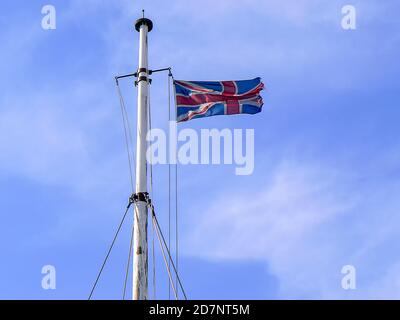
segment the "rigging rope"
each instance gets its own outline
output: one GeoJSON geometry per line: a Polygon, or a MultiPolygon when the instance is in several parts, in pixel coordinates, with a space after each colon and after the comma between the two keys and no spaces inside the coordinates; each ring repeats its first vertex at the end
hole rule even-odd
{"type": "MultiPolygon", "coordinates": [[[[153,223],[155,223],[156,233],[159,239],[160,245],[163,243],[166,250],[175,274],[176,276],[183,295],[186,301],[187,297],[185,291],[178,273],[175,265],[172,259],[171,254],[168,248],[167,243],[163,234],[157,218],[153,204],[150,204],[151,214],[152,212],[153,223]]],[[[167,263],[166,258],[164,258],[171,283],[171,285],[173,289],[175,288],[170,272],[170,268],[169,268],[167,263]]]]}
{"type": "MultiPolygon", "coordinates": [[[[154,231],[154,227],[153,225],[152,234],[152,260],[153,282],[152,280],[153,286],[153,298],[155,301],[156,297],[156,269],[155,271],[156,265],[155,258],[154,231]]],[[[149,147],[150,149],[150,191],[151,199],[154,199],[153,188],[153,174],[152,153],[152,145],[151,143],[149,147]]],[[[150,133],[152,129],[151,107],[150,85],[148,88],[148,122],[150,133]]]]}
{"type": "MultiPolygon", "coordinates": [[[[166,265],[169,281],[170,285],[171,284],[175,297],[176,300],[179,300],[178,295],[175,287],[173,281],[171,274],[170,266],[167,262],[164,250],[159,233],[159,232],[155,223],[153,215],[152,218],[153,226],[155,227],[160,246],[162,253],[164,261],[166,265]]],[[[170,255],[169,257],[169,262],[170,260],[170,255]]],[[[169,287],[170,289],[170,286],[169,287]]]]}
{"type": "Polygon", "coordinates": [[[127,152],[130,178],[131,189],[132,193],[134,191],[133,174],[132,165],[132,158],[135,165],[134,168],[136,168],[136,165],[135,154],[133,150],[131,156],[131,147],[134,151],[133,146],[132,135],[127,112],[125,105],[125,104],[121,91],[118,80],[116,82],[117,92],[119,96],[120,106],[123,124],[124,130],[125,143],[125,147],[127,152]]]}
{"type": "Polygon", "coordinates": [[[155,248],[155,236],[154,238],[155,231],[154,224],[152,224],[152,252],[153,270],[153,300],[156,300],[156,268],[155,248]]]}
{"type": "Polygon", "coordinates": [[[106,256],[103,262],[90,293],[88,300],[91,300],[91,298],[99,280],[104,268],[106,264],[110,254],[112,250],[114,245],[122,226],[130,207],[132,203],[132,202],[130,199],[129,202],[127,206],[123,216],[118,227],[111,244],[109,248],[106,256]]]}
{"type": "Polygon", "coordinates": [[[129,275],[129,271],[131,258],[133,246],[134,232],[134,224],[132,224],[132,229],[130,243],[129,252],[128,257],[126,270],[124,284],[123,292],[123,296],[122,300],[125,300],[126,291],[127,283],[129,275]]]}
{"type": "MultiPolygon", "coordinates": [[[[170,250],[171,244],[171,164],[169,160],[168,162],[168,247],[170,250]]],[[[168,124],[168,128],[170,128],[171,116],[171,83],[170,78],[171,80],[170,74],[168,74],[168,124]]],[[[171,296],[171,289],[169,285],[168,287],[168,297],[170,300],[171,296]]],[[[168,263],[169,269],[170,267],[170,261],[169,259],[168,263]]],[[[170,150],[171,146],[169,146],[170,150]]],[[[170,139],[167,140],[170,141],[170,139]]],[[[170,131],[169,134],[170,136],[170,131]]]]}
{"type": "MultiPolygon", "coordinates": [[[[178,273],[179,251],[178,222],[178,170],[177,161],[175,164],[175,240],[175,264],[171,255],[171,201],[172,197],[171,186],[171,164],[169,160],[168,171],[168,226],[168,245],[161,229],[157,218],[155,214],[154,206],[149,203],[152,214],[152,251],[153,273],[153,298],[156,299],[156,272],[155,249],[154,241],[156,235],[160,244],[170,283],[168,287],[169,293],[169,300],[171,297],[171,286],[176,299],[179,299],[179,286],[186,300],[187,298],[178,273]],[[175,286],[174,284],[171,273],[171,264],[175,274],[175,286]],[[168,264],[165,254],[165,250],[168,255],[168,264]]],[[[128,157],[129,170],[132,193],[134,189],[133,178],[133,173],[136,168],[135,155],[133,151],[133,145],[132,136],[124,100],[117,79],[116,83],[119,97],[125,137],[125,144],[128,157]],[[132,162],[135,162],[135,168],[132,170],[132,162]]],[[[98,275],[89,297],[90,300],[119,233],[130,206],[134,201],[130,200],[121,222],[98,275]]],[[[123,299],[125,299],[126,290],[129,273],[129,269],[133,246],[134,231],[132,225],[132,229],[129,252],[124,282],[123,299]]],[[[175,81],[170,68],[168,68],[169,72],[168,77],[168,118],[171,122],[171,79],[175,81]]],[[[148,97],[148,122],[150,131],[152,126],[151,115],[150,90],[149,88],[148,97]]],[[[150,194],[153,199],[153,175],[152,160],[150,157],[150,194]]],[[[135,218],[138,220],[137,206],[135,204],[135,218]]],[[[150,145],[150,156],[152,157],[151,143],[150,145]]],[[[142,133],[138,132],[140,138],[142,133]]],[[[177,160],[177,149],[175,157],[177,160]]],[[[174,96],[176,105],[176,96],[174,96]]],[[[176,109],[175,111],[175,119],[176,117],[176,109]]]]}
{"type": "MultiPolygon", "coordinates": [[[[179,248],[178,227],[178,167],[177,160],[178,152],[176,147],[176,152],[175,156],[176,160],[175,167],[175,221],[175,249],[176,247],[175,261],[177,272],[178,275],[179,248]]],[[[173,81],[174,79],[170,68],[169,73],[169,78],[172,78],[173,81]]],[[[177,118],[177,109],[175,106],[175,121],[177,118]]],[[[174,98],[175,105],[176,107],[176,96],[174,93],[174,98]]],[[[176,276],[176,285],[178,281],[178,280],[176,276]]],[[[179,290],[178,286],[177,287],[179,290]]]]}
{"type": "MultiPolygon", "coordinates": [[[[175,236],[175,264],[178,271],[179,253],[179,247],[178,218],[178,175],[177,154],[178,152],[176,147],[175,150],[175,158],[176,160],[174,165],[175,179],[175,236]]],[[[172,196],[171,187],[172,174],[171,168],[171,164],[169,160],[168,165],[168,249],[171,250],[171,201],[172,196]]],[[[174,114],[176,120],[177,118],[177,111],[175,107],[175,112],[172,112],[171,107],[171,78],[173,85],[174,78],[172,73],[171,68],[169,68],[168,79],[168,117],[169,123],[172,121],[171,114],[174,114]]],[[[175,286],[179,292],[178,281],[177,276],[175,279],[175,286]]],[[[169,285],[168,290],[168,294],[169,300],[171,297],[171,289],[169,285]]],[[[168,265],[170,268],[172,256],[169,257],[168,265]]],[[[176,106],[176,95],[174,95],[174,101],[176,106]]],[[[170,141],[170,139],[167,140],[170,141]]]]}
{"type": "MultiPolygon", "coordinates": [[[[134,177],[133,172],[136,176],[136,163],[135,154],[133,146],[132,131],[130,125],[128,114],[126,108],[124,99],[119,85],[119,81],[116,79],[116,85],[120,103],[120,107],[122,118],[124,130],[125,146],[128,158],[129,174],[132,194],[134,191],[134,183],[133,181],[134,177]],[[134,167],[132,169],[132,162],[134,163],[134,167]]],[[[126,292],[127,282],[129,275],[130,259],[131,259],[133,243],[134,231],[134,224],[133,222],[132,227],[130,245],[128,258],[125,276],[123,292],[123,301],[125,298],[126,292]]]]}

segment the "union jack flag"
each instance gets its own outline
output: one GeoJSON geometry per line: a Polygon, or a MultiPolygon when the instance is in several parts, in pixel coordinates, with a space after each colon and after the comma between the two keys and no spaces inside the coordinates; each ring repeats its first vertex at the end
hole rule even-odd
{"type": "Polygon", "coordinates": [[[177,122],[182,122],[197,118],[207,117],[217,115],[246,114],[256,114],[262,110],[263,101],[260,92],[264,87],[260,77],[251,80],[229,81],[190,81],[176,80],[174,81],[177,109],[177,122]]]}

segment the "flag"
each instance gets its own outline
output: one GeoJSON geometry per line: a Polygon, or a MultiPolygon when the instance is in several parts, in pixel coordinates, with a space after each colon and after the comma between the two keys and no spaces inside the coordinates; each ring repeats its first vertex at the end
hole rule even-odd
{"type": "Polygon", "coordinates": [[[250,80],[228,81],[190,81],[176,80],[174,81],[177,109],[177,122],[182,122],[197,118],[207,117],[217,115],[248,114],[256,114],[262,110],[263,101],[260,92],[264,87],[260,77],[250,80]]]}

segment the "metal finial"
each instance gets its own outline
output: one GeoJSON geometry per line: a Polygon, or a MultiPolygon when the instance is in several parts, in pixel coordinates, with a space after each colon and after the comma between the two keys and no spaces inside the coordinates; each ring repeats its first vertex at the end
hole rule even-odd
{"type": "Polygon", "coordinates": [[[151,20],[147,18],[144,18],[144,12],[145,10],[143,8],[142,13],[142,18],[138,19],[135,24],[135,28],[139,33],[140,29],[140,26],[144,24],[148,26],[148,32],[150,32],[152,30],[153,26],[153,24],[151,20]]]}

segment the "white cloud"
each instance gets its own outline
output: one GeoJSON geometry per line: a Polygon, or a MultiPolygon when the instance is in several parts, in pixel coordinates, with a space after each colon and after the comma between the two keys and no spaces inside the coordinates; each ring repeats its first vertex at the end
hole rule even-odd
{"type": "Polygon", "coordinates": [[[375,200],[365,189],[357,190],[354,173],[340,171],[327,167],[286,162],[274,170],[273,179],[265,184],[261,190],[250,190],[240,196],[228,191],[229,196],[222,195],[220,200],[215,202],[189,224],[194,227],[185,236],[185,254],[198,256],[207,259],[232,259],[264,261],[269,271],[279,279],[280,298],[332,298],[373,297],[374,288],[380,292],[379,297],[389,297],[394,291],[395,283],[391,283],[388,275],[377,272],[364,278],[359,285],[362,289],[350,293],[340,288],[341,275],[340,270],[343,265],[354,263],[360,274],[377,269],[376,263],[370,263],[371,257],[379,255],[382,270],[393,269],[393,263],[386,258],[379,246],[395,233],[393,226],[396,215],[396,205],[387,206],[387,197],[398,191],[391,189],[389,194],[377,196],[375,200]],[[376,202],[381,205],[382,212],[367,204],[376,202]],[[371,223],[375,227],[371,231],[371,223]]]}

